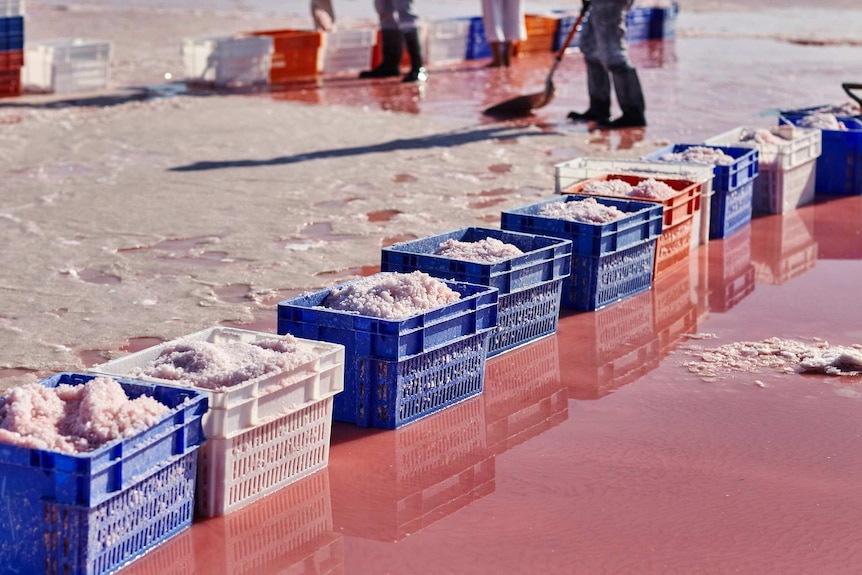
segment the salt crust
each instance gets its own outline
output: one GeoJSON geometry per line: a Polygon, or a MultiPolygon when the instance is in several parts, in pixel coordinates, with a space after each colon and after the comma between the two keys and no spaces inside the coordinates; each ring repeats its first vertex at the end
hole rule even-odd
{"type": "Polygon", "coordinates": [[[669,153],[662,155],[661,160],[672,162],[689,162],[720,165],[732,165],[735,161],[733,157],[721,150],[704,146],[692,146],[681,152],[675,153],[669,153]]]}
{"type": "Polygon", "coordinates": [[[464,242],[453,239],[448,239],[440,244],[435,254],[453,259],[484,263],[494,263],[523,254],[523,251],[516,246],[490,237],[473,242],[464,242]]]}
{"type": "Polygon", "coordinates": [[[677,191],[665,183],[652,178],[648,178],[640,181],[637,185],[633,186],[623,180],[611,179],[603,181],[593,181],[586,184],[583,189],[585,193],[599,195],[605,195],[640,198],[655,200],[663,200],[672,197],[678,193],[677,191]]]}
{"type": "Polygon", "coordinates": [[[22,447],[68,453],[82,453],[91,451],[117,439],[130,437],[154,425],[170,410],[152,397],[143,395],[133,400],[128,399],[121,385],[111,377],[99,376],[82,385],[59,385],[52,388],[35,382],[12,388],[7,392],[5,404],[0,409],[0,441],[22,447]]]}
{"type": "Polygon", "coordinates": [[[201,340],[181,339],[167,344],[159,356],[147,365],[130,371],[131,378],[145,376],[165,380],[170,380],[188,386],[212,390],[223,390],[270,373],[288,372],[313,360],[315,356],[309,351],[300,349],[296,339],[291,335],[287,334],[279,337],[267,338],[251,342],[235,342],[213,343],[201,340]]]}
{"type": "Polygon", "coordinates": [[[862,108],[856,102],[850,101],[846,101],[840,104],[823,106],[814,111],[820,113],[832,114],[838,116],[854,116],[862,113],[862,108]]]}
{"type": "Polygon", "coordinates": [[[774,369],[786,374],[799,373],[823,373],[828,375],[849,376],[862,375],[862,345],[844,346],[833,346],[821,341],[809,344],[796,341],[776,338],[770,338],[757,342],[737,342],[710,349],[704,349],[698,346],[690,346],[683,351],[699,360],[684,363],[690,372],[709,378],[714,378],[734,372],[756,373],[762,368],[774,369]]]}
{"type": "Polygon", "coordinates": [[[441,281],[421,271],[415,271],[410,273],[384,272],[356,280],[340,287],[332,288],[329,295],[322,304],[324,307],[385,319],[401,319],[460,300],[460,295],[441,281]]]}
{"type": "Polygon", "coordinates": [[[839,121],[836,115],[829,113],[815,112],[801,118],[798,123],[799,127],[814,128],[824,130],[829,130],[846,131],[846,127],[843,123],[839,121]]]}
{"type": "Polygon", "coordinates": [[[544,205],[538,212],[540,216],[576,222],[601,224],[610,222],[625,217],[627,213],[614,206],[603,205],[594,198],[587,198],[580,200],[568,202],[554,202],[544,205]]]}

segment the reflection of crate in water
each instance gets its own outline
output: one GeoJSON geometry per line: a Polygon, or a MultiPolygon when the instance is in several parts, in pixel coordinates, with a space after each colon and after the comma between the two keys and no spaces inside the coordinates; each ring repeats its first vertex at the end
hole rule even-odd
{"type": "Polygon", "coordinates": [[[487,449],[483,399],[479,396],[460,403],[408,426],[384,433],[362,435],[362,441],[351,442],[351,456],[356,463],[346,465],[346,459],[338,459],[329,469],[332,486],[333,521],[336,531],[348,535],[383,541],[397,541],[451,514],[451,513],[494,491],[495,461],[487,449]]]}
{"type": "Polygon", "coordinates": [[[779,285],[812,269],[816,264],[818,253],[818,244],[812,236],[814,212],[810,210],[795,210],[780,217],[763,218],[757,221],[757,225],[753,231],[752,253],[751,258],[756,270],[756,282],[761,283],[779,285]]]}
{"type": "Polygon", "coordinates": [[[535,342],[503,357],[495,358],[486,365],[486,385],[484,393],[487,441],[493,453],[499,454],[565,421],[568,415],[568,393],[560,381],[559,357],[556,337],[535,342]]]}
{"type": "Polygon", "coordinates": [[[658,279],[652,289],[656,332],[663,354],[668,353],[677,347],[685,338],[685,334],[692,333],[697,330],[698,318],[698,312],[696,302],[696,295],[692,289],[692,266],[677,266],[669,275],[658,279]]]}

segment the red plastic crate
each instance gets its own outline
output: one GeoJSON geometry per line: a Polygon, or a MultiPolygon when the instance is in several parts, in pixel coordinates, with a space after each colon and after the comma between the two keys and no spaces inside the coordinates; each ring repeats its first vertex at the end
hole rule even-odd
{"type": "Polygon", "coordinates": [[[318,76],[321,68],[321,55],[322,33],[317,31],[309,31],[285,29],[280,30],[255,31],[250,34],[258,36],[269,36],[273,38],[273,52],[270,71],[270,83],[276,84],[289,82],[294,80],[318,76]]]}
{"type": "Polygon", "coordinates": [[[18,70],[24,65],[24,50],[12,50],[10,51],[0,51],[0,72],[18,70]]]}
{"type": "Polygon", "coordinates": [[[0,69],[0,98],[7,97],[21,96],[21,79],[20,68],[16,68],[11,70],[4,70],[0,69]]]}

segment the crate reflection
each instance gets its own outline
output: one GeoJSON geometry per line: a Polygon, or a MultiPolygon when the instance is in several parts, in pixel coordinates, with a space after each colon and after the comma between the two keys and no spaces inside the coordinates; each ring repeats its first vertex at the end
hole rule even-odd
{"type": "Polygon", "coordinates": [[[755,221],[752,234],[752,259],[755,269],[755,279],[757,283],[780,285],[815,268],[818,255],[818,243],[813,236],[814,222],[814,213],[811,209],[790,211],[784,214],[762,218],[755,221]]]}
{"type": "Polygon", "coordinates": [[[755,269],[751,262],[751,225],[741,229],[724,239],[711,241],[709,249],[709,305],[711,311],[719,313],[726,312],[733,308],[754,291],[755,287],[755,269]]]}

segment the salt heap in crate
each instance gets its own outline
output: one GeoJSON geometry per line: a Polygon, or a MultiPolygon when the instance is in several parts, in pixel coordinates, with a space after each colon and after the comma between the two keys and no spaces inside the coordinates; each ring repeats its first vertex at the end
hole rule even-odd
{"type": "Polygon", "coordinates": [[[197,504],[198,513],[204,516],[223,515],[326,466],[329,454],[333,397],[344,388],[344,351],[341,345],[232,328],[210,328],[94,367],[90,371],[119,376],[130,374],[142,379],[176,387],[197,389],[209,398],[209,409],[202,420],[207,441],[200,453],[197,504]]]}
{"type": "Polygon", "coordinates": [[[72,575],[100,575],[113,572],[176,534],[192,523],[198,448],[204,441],[201,418],[206,409],[206,400],[202,393],[132,380],[76,373],[61,373],[39,382],[9,390],[0,401],[0,470],[6,502],[0,548],[7,571],[17,573],[66,573],[72,575]]]}
{"type": "Polygon", "coordinates": [[[506,230],[564,238],[572,241],[571,275],[563,281],[561,306],[584,311],[595,310],[650,288],[653,276],[657,238],[661,235],[663,217],[661,204],[631,200],[606,198],[572,194],[553,198],[534,204],[501,212],[501,226],[506,230]]]}
{"type": "Polygon", "coordinates": [[[754,181],[758,174],[758,150],[748,147],[695,144],[673,144],[646,156],[642,159],[657,162],[680,162],[713,166],[714,173],[710,211],[710,239],[719,239],[727,237],[751,222],[754,181]]]}
{"type": "Polygon", "coordinates": [[[383,248],[381,255],[381,270],[399,272],[422,271],[436,277],[497,288],[499,292],[497,326],[489,338],[488,357],[492,357],[534,340],[556,332],[563,279],[569,275],[571,262],[571,242],[565,239],[484,228],[470,227],[383,248]]]}
{"type": "Polygon", "coordinates": [[[385,272],[305,295],[278,304],[278,331],[306,338],[343,344],[345,348],[344,392],[335,397],[334,419],[359,425],[393,429],[482,392],[488,335],[496,325],[498,293],[495,288],[440,280],[418,271],[408,274],[385,272]]]}

